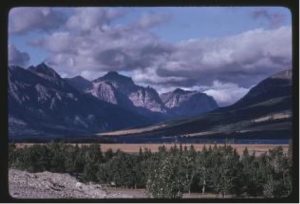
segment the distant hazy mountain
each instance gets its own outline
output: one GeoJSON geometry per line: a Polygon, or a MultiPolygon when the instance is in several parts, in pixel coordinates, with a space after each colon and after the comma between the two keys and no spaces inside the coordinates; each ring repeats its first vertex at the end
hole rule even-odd
{"type": "MultiPolygon", "coordinates": [[[[227,107],[219,108],[215,110],[197,117],[162,123],[147,127],[119,132],[106,133],[102,134],[105,138],[105,135],[117,142],[152,142],[175,141],[194,142],[215,139],[254,139],[258,141],[265,139],[290,139],[292,135],[292,75],[292,70],[287,70],[276,74],[260,82],[247,93],[244,97],[234,104],[227,107]],[[129,134],[131,136],[125,136],[129,134]]],[[[169,106],[175,106],[172,104],[177,104],[171,100],[169,106]]]]}
{"type": "Polygon", "coordinates": [[[9,107],[9,132],[10,138],[30,137],[39,136],[44,137],[61,135],[66,136],[74,136],[91,133],[97,131],[104,131],[132,127],[139,125],[148,123],[148,120],[144,117],[130,111],[100,100],[88,94],[81,93],[72,87],[51,68],[44,64],[41,64],[35,67],[31,67],[27,70],[17,66],[9,67],[8,72],[9,87],[8,91],[9,107]]]}
{"type": "Polygon", "coordinates": [[[173,91],[161,94],[161,98],[166,107],[168,108],[173,115],[182,116],[195,116],[205,112],[208,112],[212,110],[217,108],[218,106],[216,102],[213,98],[214,97],[209,96],[204,93],[202,93],[195,91],[186,91],[178,88],[173,91]]]}
{"type": "Polygon", "coordinates": [[[76,76],[72,78],[65,78],[66,81],[72,86],[76,89],[82,92],[85,92],[91,88],[92,88],[92,82],[90,82],[90,81],[86,79],[81,76],[76,76]]]}

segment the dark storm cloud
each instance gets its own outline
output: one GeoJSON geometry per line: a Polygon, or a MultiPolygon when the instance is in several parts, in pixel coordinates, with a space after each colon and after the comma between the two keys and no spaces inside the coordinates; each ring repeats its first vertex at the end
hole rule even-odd
{"type": "Polygon", "coordinates": [[[13,45],[8,44],[8,61],[9,65],[13,65],[26,66],[28,63],[30,59],[30,58],[28,54],[29,53],[23,52],[19,50],[13,45]]]}
{"type": "Polygon", "coordinates": [[[25,8],[27,7],[18,8],[18,7],[11,10],[10,9],[9,18],[9,29],[8,29],[10,33],[21,34],[36,30],[41,31],[45,31],[47,32],[58,28],[64,23],[66,19],[64,15],[58,11],[52,8],[35,8],[31,7],[25,8]]]}
{"type": "Polygon", "coordinates": [[[157,74],[162,77],[175,76],[179,76],[194,80],[204,85],[208,85],[214,80],[220,80],[233,83],[236,83],[245,87],[249,87],[265,77],[280,70],[286,69],[291,67],[291,31],[289,27],[283,27],[273,30],[268,30],[258,29],[233,36],[225,37],[221,38],[204,40],[198,39],[189,40],[181,43],[176,46],[176,51],[172,53],[169,57],[157,70],[157,74]]]}
{"type": "MultiPolygon", "coordinates": [[[[113,70],[118,71],[126,70],[143,69],[150,67],[155,67],[173,51],[174,46],[170,44],[162,42],[153,34],[145,29],[141,29],[137,26],[130,25],[124,26],[116,26],[106,25],[104,30],[102,26],[94,27],[88,31],[83,32],[79,32],[66,26],[65,30],[59,32],[55,32],[44,38],[35,40],[30,43],[34,46],[42,47],[50,52],[50,56],[47,61],[53,65],[59,65],[64,72],[71,74],[73,71],[78,73],[81,69],[93,71],[97,70],[102,71],[109,71],[113,70]]],[[[87,12],[79,12],[79,11],[69,18],[79,18],[78,14],[82,19],[84,15],[90,16],[88,22],[95,22],[92,17],[98,19],[97,22],[102,22],[97,18],[104,15],[96,15],[96,10],[93,10],[94,14],[92,15],[87,12]]],[[[83,29],[88,29],[89,26],[85,25],[83,29]]],[[[88,23],[88,25],[93,25],[93,23],[88,23]]],[[[67,26],[69,21],[68,19],[67,26]]]]}

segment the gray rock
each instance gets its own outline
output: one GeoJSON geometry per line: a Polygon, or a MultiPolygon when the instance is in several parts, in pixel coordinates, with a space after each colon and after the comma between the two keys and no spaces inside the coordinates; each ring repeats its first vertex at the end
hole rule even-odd
{"type": "Polygon", "coordinates": [[[130,77],[125,76],[121,75],[116,72],[108,72],[107,74],[93,81],[94,86],[89,92],[101,99],[111,103],[117,104],[123,107],[140,112],[139,110],[144,109],[147,111],[154,112],[163,113],[168,112],[155,89],[148,87],[144,87],[136,85],[130,77]]]}
{"type": "Polygon", "coordinates": [[[89,199],[96,198],[100,199],[107,198],[127,198],[142,197],[146,197],[145,193],[141,191],[119,190],[116,189],[112,190],[108,189],[104,189],[101,185],[92,183],[83,183],[79,182],[76,178],[69,175],[65,173],[52,173],[47,171],[39,173],[31,173],[15,169],[9,169],[9,192],[12,197],[17,198],[29,198],[33,199],[44,198],[85,198],[89,199]]]}

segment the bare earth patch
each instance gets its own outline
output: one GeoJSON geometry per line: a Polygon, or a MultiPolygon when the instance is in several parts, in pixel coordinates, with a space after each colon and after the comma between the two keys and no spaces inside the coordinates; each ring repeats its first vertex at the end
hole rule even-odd
{"type": "Polygon", "coordinates": [[[29,198],[33,199],[44,198],[83,198],[90,199],[121,198],[143,198],[147,197],[144,189],[118,189],[103,187],[102,185],[90,183],[86,184],[80,182],[75,178],[65,173],[55,173],[47,172],[35,173],[31,173],[14,169],[9,169],[9,192],[12,197],[17,198],[29,198]]]}

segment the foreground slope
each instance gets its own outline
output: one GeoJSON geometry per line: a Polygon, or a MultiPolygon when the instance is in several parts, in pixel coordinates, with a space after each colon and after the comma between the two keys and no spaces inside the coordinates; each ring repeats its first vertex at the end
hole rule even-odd
{"type": "Polygon", "coordinates": [[[220,108],[216,110],[198,117],[190,118],[162,123],[152,126],[143,128],[98,134],[105,138],[109,138],[113,141],[118,142],[145,142],[182,141],[197,142],[215,139],[236,139],[241,140],[252,139],[256,140],[269,139],[287,139],[291,138],[292,99],[292,70],[285,70],[270,77],[262,81],[250,90],[244,97],[234,104],[228,107],[220,108]]]}

